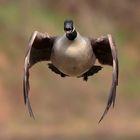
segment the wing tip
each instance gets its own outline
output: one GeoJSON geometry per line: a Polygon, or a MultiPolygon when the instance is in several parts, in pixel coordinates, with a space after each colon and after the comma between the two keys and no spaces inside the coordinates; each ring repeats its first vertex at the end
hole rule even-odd
{"type": "Polygon", "coordinates": [[[24,104],[27,105],[29,114],[31,118],[32,117],[34,120],[35,118],[35,116],[32,110],[32,109],[28,95],[26,93],[26,87],[24,87],[24,104]]]}
{"type": "Polygon", "coordinates": [[[98,123],[100,123],[103,119],[109,110],[109,109],[111,105],[112,104],[108,104],[106,108],[105,109],[105,110],[102,115],[98,123]]]}
{"type": "Polygon", "coordinates": [[[109,96],[109,97],[106,108],[105,109],[102,116],[101,117],[99,121],[99,123],[100,123],[108,112],[111,106],[114,108],[115,106],[116,92],[116,86],[118,85],[114,85],[114,86],[111,90],[110,95],[112,96],[109,96]]]}
{"type": "Polygon", "coordinates": [[[32,109],[29,98],[27,96],[26,100],[26,104],[28,108],[28,110],[30,117],[33,117],[31,118],[35,119],[35,116],[32,110],[32,109]]]}
{"type": "Polygon", "coordinates": [[[23,83],[23,92],[24,100],[24,104],[27,105],[29,114],[31,118],[32,117],[34,120],[35,118],[34,113],[33,113],[29,98],[28,93],[30,89],[29,82],[29,71],[26,69],[24,76],[23,83]]]}

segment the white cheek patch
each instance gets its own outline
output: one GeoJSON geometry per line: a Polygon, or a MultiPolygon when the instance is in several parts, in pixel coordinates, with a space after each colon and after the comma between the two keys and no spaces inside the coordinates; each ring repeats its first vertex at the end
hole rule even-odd
{"type": "Polygon", "coordinates": [[[66,31],[66,34],[69,34],[74,32],[75,31],[75,27],[74,26],[73,30],[66,31]]]}

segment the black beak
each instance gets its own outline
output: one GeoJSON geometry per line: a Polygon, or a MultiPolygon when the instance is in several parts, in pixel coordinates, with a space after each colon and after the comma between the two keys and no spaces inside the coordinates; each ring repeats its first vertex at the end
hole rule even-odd
{"type": "Polygon", "coordinates": [[[64,23],[64,28],[65,32],[69,32],[68,33],[73,31],[73,21],[71,20],[66,20],[64,23]]]}

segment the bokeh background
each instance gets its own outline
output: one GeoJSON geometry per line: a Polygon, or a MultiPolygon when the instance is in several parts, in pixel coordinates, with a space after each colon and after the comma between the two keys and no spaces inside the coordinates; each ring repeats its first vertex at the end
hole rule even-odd
{"type": "Polygon", "coordinates": [[[140,7],[140,0],[119,0],[115,1],[111,0],[58,0],[60,1],[52,0],[0,0],[0,140],[56,140],[140,140],[140,7]],[[31,86],[30,97],[36,119],[34,120],[28,116],[27,108],[24,106],[23,99],[22,85],[24,58],[27,48],[29,38],[33,31],[37,30],[41,32],[47,32],[51,35],[63,35],[63,23],[64,19],[73,19],[77,30],[83,35],[96,38],[110,33],[114,36],[117,45],[120,65],[119,85],[117,91],[117,97],[116,104],[114,109],[111,108],[109,112],[102,122],[98,124],[100,118],[105,107],[111,83],[111,67],[105,66],[102,71],[93,77],[89,78],[89,82],[85,82],[77,78],[63,78],[51,72],[47,67],[47,63],[43,62],[36,65],[31,69],[31,76],[30,80],[31,86]]]}

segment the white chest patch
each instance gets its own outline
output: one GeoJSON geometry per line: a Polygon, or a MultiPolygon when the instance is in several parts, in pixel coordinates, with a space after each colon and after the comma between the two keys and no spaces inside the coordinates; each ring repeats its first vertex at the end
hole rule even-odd
{"type": "Polygon", "coordinates": [[[67,75],[72,76],[79,76],[81,75],[93,66],[95,62],[95,56],[93,52],[92,47],[88,39],[82,37],[78,34],[76,39],[72,41],[68,40],[65,36],[65,35],[62,37],[57,39],[53,47],[52,53],[51,56],[51,60],[54,65],[62,72],[67,75]]]}

